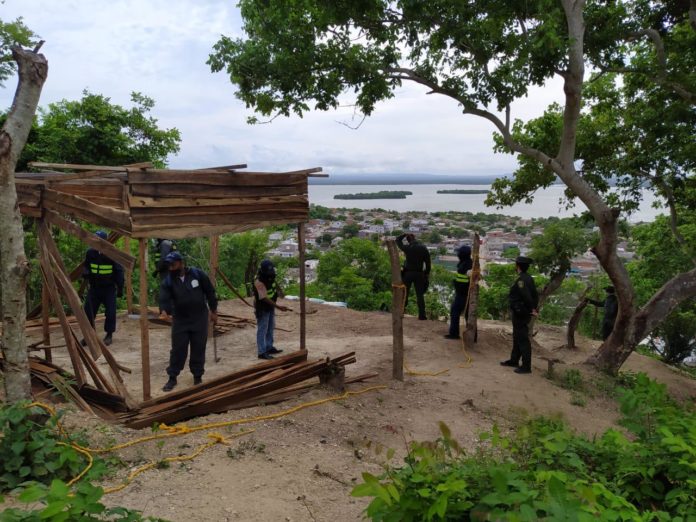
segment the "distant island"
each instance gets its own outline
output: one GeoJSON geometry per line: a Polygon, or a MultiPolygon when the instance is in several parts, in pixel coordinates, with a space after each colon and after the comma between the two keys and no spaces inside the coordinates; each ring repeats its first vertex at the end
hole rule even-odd
{"type": "Polygon", "coordinates": [[[437,193],[440,194],[486,194],[490,192],[489,190],[481,189],[453,189],[449,190],[438,190],[437,193]]]}
{"type": "Polygon", "coordinates": [[[387,199],[405,199],[407,195],[412,195],[413,193],[409,191],[377,191],[379,192],[367,193],[343,194],[338,194],[334,195],[334,199],[353,200],[387,199]]]}

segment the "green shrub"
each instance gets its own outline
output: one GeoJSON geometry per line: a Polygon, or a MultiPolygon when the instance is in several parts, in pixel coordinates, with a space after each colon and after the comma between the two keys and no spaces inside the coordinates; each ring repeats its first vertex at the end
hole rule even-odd
{"type": "MultiPolygon", "coordinates": [[[[70,446],[62,444],[57,428],[59,417],[48,416],[38,407],[28,407],[28,402],[0,407],[0,492],[13,489],[23,482],[32,481],[47,483],[54,479],[69,480],[78,474],[85,466],[85,458],[70,446]]],[[[95,470],[104,469],[98,461],[95,470]]]]}
{"type": "Polygon", "coordinates": [[[541,418],[527,422],[510,435],[502,435],[496,427],[481,438],[489,443],[471,455],[465,455],[451,438],[447,429],[442,429],[442,437],[433,443],[413,443],[406,459],[406,466],[398,468],[387,464],[381,477],[363,474],[363,482],[353,490],[353,495],[373,497],[365,513],[374,521],[453,520],[502,520],[521,521],[544,520],[696,520],[696,416],[693,409],[680,407],[670,400],[663,387],[639,373],[632,389],[622,389],[620,401],[623,425],[632,433],[633,440],[616,430],[608,430],[602,436],[591,440],[572,432],[560,421],[541,418]]]}
{"type": "Polygon", "coordinates": [[[104,521],[139,522],[144,521],[155,522],[162,519],[141,516],[139,512],[120,507],[107,508],[99,501],[103,495],[103,489],[92,485],[88,482],[82,482],[71,492],[70,488],[63,482],[55,479],[49,486],[37,483],[31,484],[21,492],[18,498],[21,502],[31,504],[32,507],[26,510],[15,508],[6,509],[0,513],[0,522],[81,522],[104,521]]]}

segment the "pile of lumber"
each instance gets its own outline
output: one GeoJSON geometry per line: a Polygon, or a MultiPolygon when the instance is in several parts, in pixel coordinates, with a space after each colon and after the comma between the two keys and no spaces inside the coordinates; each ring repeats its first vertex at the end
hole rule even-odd
{"type": "MultiPolygon", "coordinates": [[[[218,311],[217,317],[217,321],[214,327],[214,336],[218,337],[227,333],[233,329],[238,328],[244,328],[248,326],[255,326],[255,321],[251,319],[232,315],[218,311]]],[[[149,308],[149,321],[151,324],[171,326],[171,319],[161,319],[155,309],[149,308]]]]}
{"type": "Polygon", "coordinates": [[[298,389],[297,385],[331,370],[355,362],[354,351],[331,359],[307,361],[307,351],[298,351],[218,378],[190,388],[180,390],[142,403],[138,408],[121,415],[119,419],[125,426],[138,429],[151,426],[155,423],[171,424],[198,416],[214,413],[218,413],[262,403],[274,402],[288,394],[296,393],[298,389]]]}

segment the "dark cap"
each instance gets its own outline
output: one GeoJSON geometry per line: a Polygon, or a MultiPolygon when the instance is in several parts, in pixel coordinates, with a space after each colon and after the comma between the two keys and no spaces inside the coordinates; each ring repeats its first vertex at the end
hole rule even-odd
{"type": "Polygon", "coordinates": [[[607,286],[603,289],[608,293],[615,293],[615,289],[614,286],[608,285],[610,286],[607,286]]]}
{"type": "Polygon", "coordinates": [[[177,251],[172,251],[165,257],[164,261],[167,263],[171,263],[177,261],[183,261],[183,256],[177,251]]]}
{"type": "Polygon", "coordinates": [[[530,265],[534,262],[531,258],[523,256],[519,256],[515,259],[515,263],[525,265],[530,265]]]}
{"type": "Polygon", "coordinates": [[[108,236],[106,232],[102,230],[97,230],[99,231],[95,232],[95,235],[104,240],[106,240],[108,236]]]}

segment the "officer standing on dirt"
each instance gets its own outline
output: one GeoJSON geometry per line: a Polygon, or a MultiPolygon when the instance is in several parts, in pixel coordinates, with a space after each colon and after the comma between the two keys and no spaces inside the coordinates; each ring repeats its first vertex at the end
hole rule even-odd
{"type": "Polygon", "coordinates": [[[450,310],[450,322],[449,333],[444,337],[448,339],[460,339],[460,317],[463,313],[466,321],[468,310],[468,296],[469,292],[471,271],[473,266],[473,261],[471,257],[471,247],[468,245],[463,245],[457,251],[459,262],[453,283],[455,291],[455,295],[450,310]]]}
{"type": "Polygon", "coordinates": [[[429,251],[425,245],[417,241],[413,233],[400,234],[396,239],[396,243],[399,249],[404,252],[406,259],[402,271],[402,280],[406,288],[406,298],[405,307],[407,304],[411,286],[415,287],[419,315],[418,320],[426,320],[425,305],[425,301],[424,296],[428,288],[429,282],[429,276],[431,269],[431,259],[429,251]],[[404,237],[408,244],[404,245],[404,237]]]}
{"type": "MultiPolygon", "coordinates": [[[[105,318],[104,329],[106,333],[104,340],[104,345],[112,345],[112,336],[116,329],[116,297],[122,297],[124,284],[124,272],[121,266],[96,249],[91,248],[87,250],[84,263],[83,276],[89,282],[89,288],[83,309],[93,327],[95,317],[102,303],[105,309],[105,318]]],[[[107,240],[106,232],[99,230],[95,234],[102,239],[107,240]]]]}
{"type": "Polygon", "coordinates": [[[533,278],[527,272],[533,260],[527,257],[518,256],[515,263],[518,276],[509,292],[509,301],[512,314],[513,336],[513,346],[510,359],[499,363],[503,366],[515,367],[515,373],[522,374],[531,374],[531,345],[529,337],[529,323],[533,315],[537,315],[538,295],[533,278]],[[520,358],[522,363],[520,367],[520,358]]]}
{"type": "Polygon", "coordinates": [[[177,250],[177,246],[172,240],[159,238],[155,241],[154,259],[155,269],[154,274],[159,280],[160,287],[158,297],[159,311],[161,315],[163,311],[162,284],[168,273],[168,267],[165,260],[168,254],[177,250]]]}
{"type": "Polygon", "coordinates": [[[602,325],[602,339],[606,340],[613,330],[618,312],[618,302],[614,286],[607,286],[605,289],[607,295],[603,302],[598,300],[590,299],[586,299],[589,303],[597,307],[604,307],[604,315],[602,325]]]}
{"type": "Polygon", "coordinates": [[[171,391],[177,384],[177,377],[185,365],[189,344],[190,350],[189,368],[194,378],[194,385],[201,384],[204,371],[206,342],[207,342],[210,310],[210,319],[214,324],[217,320],[217,299],[215,290],[207,274],[198,268],[186,267],[182,255],[175,250],[165,258],[169,271],[162,284],[162,292],[164,312],[173,316],[172,326],[170,359],[167,371],[169,378],[162,390],[166,392],[171,391]]]}

